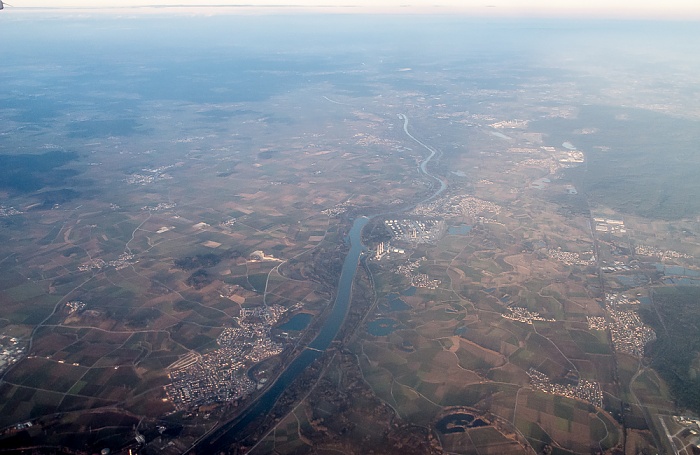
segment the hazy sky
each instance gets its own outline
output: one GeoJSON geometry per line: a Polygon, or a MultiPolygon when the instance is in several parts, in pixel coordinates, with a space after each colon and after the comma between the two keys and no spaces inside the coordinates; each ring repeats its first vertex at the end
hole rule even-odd
{"type": "Polygon", "coordinates": [[[16,0],[9,2],[16,7],[89,8],[117,7],[181,5],[190,7],[207,5],[256,6],[283,6],[324,7],[324,10],[360,11],[375,10],[404,12],[419,11],[433,11],[437,12],[458,9],[467,12],[479,12],[490,15],[543,15],[558,14],[573,15],[581,13],[598,16],[631,17],[645,16],[654,18],[659,17],[673,17],[693,19],[700,19],[700,1],[696,0],[16,0]]]}

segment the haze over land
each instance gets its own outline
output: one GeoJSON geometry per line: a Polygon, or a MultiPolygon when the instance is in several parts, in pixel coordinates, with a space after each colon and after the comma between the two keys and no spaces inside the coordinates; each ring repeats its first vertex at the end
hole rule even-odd
{"type": "MultiPolygon", "coordinates": [[[[56,10],[4,9],[0,24],[0,76],[0,447],[123,453],[208,453],[249,449],[251,453],[379,452],[384,453],[693,453],[700,410],[700,347],[697,342],[700,278],[700,155],[699,29],[696,22],[612,21],[619,13],[595,3],[590,6],[607,20],[533,17],[480,17],[466,15],[244,14],[183,15],[182,7],[156,15],[76,13],[67,1],[56,10]]],[[[561,14],[534,1],[523,12],[561,14]]],[[[694,5],[677,3],[668,13],[696,12],[694,5]]],[[[633,11],[643,16],[660,5],[649,1],[633,11]]]]}

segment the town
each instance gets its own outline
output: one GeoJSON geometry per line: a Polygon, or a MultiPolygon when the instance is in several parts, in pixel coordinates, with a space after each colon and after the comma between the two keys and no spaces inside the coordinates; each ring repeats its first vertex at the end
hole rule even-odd
{"type": "Polygon", "coordinates": [[[265,377],[257,384],[246,375],[245,369],[270,357],[280,354],[284,346],[272,340],[271,330],[285,312],[287,308],[277,305],[250,309],[242,309],[239,317],[234,319],[238,327],[225,329],[216,340],[219,348],[203,355],[190,354],[171,365],[168,373],[171,383],[164,387],[167,395],[177,409],[187,409],[209,403],[230,401],[242,398],[266,382],[265,377]]]}
{"type": "Polygon", "coordinates": [[[654,330],[642,323],[636,310],[618,310],[618,305],[628,305],[638,303],[638,301],[630,299],[625,295],[613,293],[608,293],[606,296],[606,308],[610,322],[608,326],[610,330],[615,351],[631,355],[638,358],[644,357],[644,348],[647,343],[656,339],[656,335],[654,330]]]}
{"type": "Polygon", "coordinates": [[[454,195],[456,196],[447,197],[418,205],[412,212],[417,215],[432,217],[463,216],[475,217],[478,215],[486,213],[497,215],[502,210],[499,205],[492,202],[476,198],[472,196],[454,195]]]}

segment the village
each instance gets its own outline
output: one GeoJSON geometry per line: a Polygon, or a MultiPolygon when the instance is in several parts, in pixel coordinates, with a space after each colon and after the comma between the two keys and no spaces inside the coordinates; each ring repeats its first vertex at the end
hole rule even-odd
{"type": "Polygon", "coordinates": [[[6,217],[21,214],[25,212],[23,212],[18,210],[13,207],[8,207],[1,205],[0,206],[0,217],[6,217]]]}
{"type": "Polygon", "coordinates": [[[2,373],[9,367],[22,358],[26,350],[25,348],[25,344],[16,338],[0,335],[0,373],[2,373]]]}
{"type": "Polygon", "coordinates": [[[538,312],[531,312],[526,308],[514,306],[508,308],[508,312],[501,315],[506,319],[512,320],[525,323],[532,325],[534,321],[554,322],[556,319],[548,318],[541,317],[538,312]]]}
{"type": "Polygon", "coordinates": [[[527,372],[530,379],[530,384],[536,390],[586,401],[599,408],[603,408],[603,394],[599,384],[596,382],[583,379],[578,379],[577,385],[565,384],[567,385],[553,383],[547,375],[531,367],[527,372]]]}
{"type": "Polygon", "coordinates": [[[86,263],[79,265],[78,270],[83,272],[103,269],[107,267],[112,267],[118,270],[123,269],[138,262],[139,261],[134,259],[134,255],[124,251],[117,259],[110,261],[105,261],[100,258],[95,258],[86,263]]]}

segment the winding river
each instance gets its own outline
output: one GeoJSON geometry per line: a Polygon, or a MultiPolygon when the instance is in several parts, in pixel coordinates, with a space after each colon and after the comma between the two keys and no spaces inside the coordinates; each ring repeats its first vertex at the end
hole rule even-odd
{"type": "MultiPolygon", "coordinates": [[[[278,399],[287,387],[315,360],[321,356],[338,334],[348,312],[351,296],[352,286],[361,255],[365,248],[361,241],[362,230],[371,218],[362,216],[355,219],[349,233],[350,249],[344,261],[337,290],[337,294],[330,315],[318,334],[313,340],[289,365],[274,382],[242,415],[219,428],[195,445],[194,451],[198,453],[216,453],[227,449],[240,440],[240,432],[261,416],[269,413],[278,399]]],[[[439,183],[439,187],[429,196],[417,203],[426,202],[436,197],[447,188],[446,182],[427,171],[427,165],[438,152],[412,136],[408,130],[408,117],[399,113],[399,118],[404,121],[403,129],[407,136],[430,152],[429,156],[420,163],[419,172],[439,183]]]]}
{"type": "Polygon", "coordinates": [[[426,202],[436,197],[444,191],[447,187],[446,181],[430,173],[427,169],[427,165],[438,152],[431,147],[425,144],[413,136],[408,130],[408,126],[409,122],[408,117],[404,114],[399,114],[398,118],[404,121],[403,129],[406,135],[415,142],[417,143],[430,152],[430,155],[419,164],[419,172],[428,177],[438,182],[439,184],[439,188],[427,198],[419,202],[420,203],[426,202]]]}

